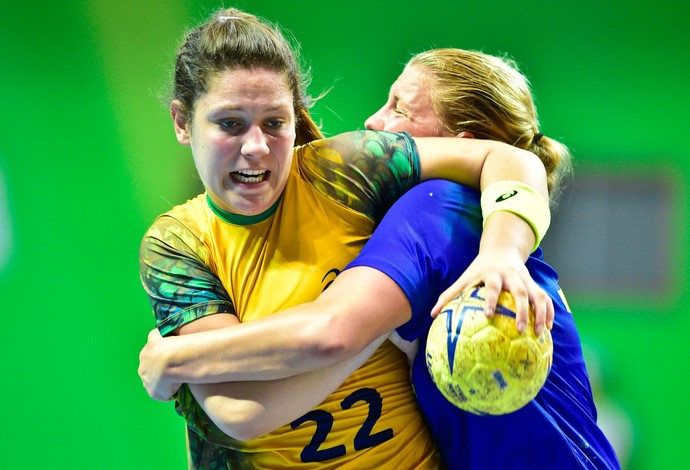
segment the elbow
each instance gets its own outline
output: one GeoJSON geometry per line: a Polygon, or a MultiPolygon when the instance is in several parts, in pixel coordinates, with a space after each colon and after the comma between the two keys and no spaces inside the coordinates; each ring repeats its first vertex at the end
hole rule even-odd
{"type": "Polygon", "coordinates": [[[536,182],[542,183],[544,191],[546,189],[548,172],[544,163],[539,157],[539,156],[529,151],[525,150],[524,154],[524,159],[527,169],[528,174],[532,175],[536,178],[535,181],[536,182]]]}
{"type": "Polygon", "coordinates": [[[526,149],[522,149],[500,142],[492,142],[493,145],[489,151],[482,167],[481,176],[481,190],[488,183],[496,179],[516,179],[530,185],[541,194],[548,199],[547,178],[547,171],[543,161],[535,154],[526,149]],[[488,171],[490,180],[486,180],[487,175],[485,171],[488,166],[492,168],[488,171]],[[506,178],[507,174],[512,177],[506,178]]]}
{"type": "Polygon", "coordinates": [[[299,348],[306,352],[310,357],[326,363],[335,363],[356,356],[366,346],[357,335],[351,333],[356,330],[350,325],[344,325],[340,315],[325,312],[316,316],[307,324],[295,333],[295,339],[299,348]]]}
{"type": "Polygon", "coordinates": [[[234,405],[231,410],[226,410],[219,414],[228,418],[218,419],[216,415],[211,417],[214,422],[222,432],[234,439],[245,442],[258,438],[274,430],[267,425],[269,420],[262,417],[261,413],[257,406],[246,406],[241,410],[234,405]]]}

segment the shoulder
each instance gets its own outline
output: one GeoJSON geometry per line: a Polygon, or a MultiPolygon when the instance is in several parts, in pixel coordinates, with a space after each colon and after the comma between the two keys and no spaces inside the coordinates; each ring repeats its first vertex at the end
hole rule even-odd
{"type": "Polygon", "coordinates": [[[202,194],[180,205],[176,206],[167,212],[157,217],[145,234],[142,241],[142,251],[153,246],[164,247],[172,251],[194,252],[199,257],[204,258],[204,233],[208,230],[210,210],[205,199],[205,194],[202,194]]]}
{"type": "Polygon", "coordinates": [[[321,193],[338,202],[367,215],[373,220],[378,220],[391,204],[406,191],[418,183],[420,178],[420,163],[414,142],[408,134],[367,131],[354,131],[315,141],[295,149],[295,167],[301,176],[321,193]]]}
{"type": "Polygon", "coordinates": [[[322,157],[338,160],[349,160],[355,158],[379,158],[392,157],[399,153],[416,156],[416,147],[412,138],[406,133],[395,133],[364,130],[343,133],[323,139],[317,140],[298,148],[298,154],[316,154],[322,157]]]}

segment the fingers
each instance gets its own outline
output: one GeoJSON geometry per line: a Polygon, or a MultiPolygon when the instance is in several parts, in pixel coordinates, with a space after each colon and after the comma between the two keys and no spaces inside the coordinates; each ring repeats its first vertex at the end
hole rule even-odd
{"type": "Polygon", "coordinates": [[[536,284],[532,282],[528,275],[526,279],[520,272],[510,270],[501,272],[495,272],[484,276],[483,281],[485,289],[484,295],[485,299],[485,305],[484,312],[487,317],[491,318],[495,312],[502,291],[507,291],[512,295],[515,304],[516,322],[517,329],[521,334],[525,331],[528,321],[531,289],[538,288],[536,284]],[[528,281],[533,285],[527,286],[528,281]]]}
{"type": "Polygon", "coordinates": [[[181,385],[164,381],[163,375],[164,363],[164,357],[160,348],[163,338],[158,329],[154,329],[149,332],[147,343],[140,351],[138,373],[144,387],[151,398],[158,401],[170,401],[181,385]]]}
{"type": "Polygon", "coordinates": [[[509,291],[515,301],[516,327],[519,333],[524,333],[529,323],[529,311],[531,303],[535,315],[533,327],[535,334],[539,335],[547,328],[552,329],[555,314],[552,298],[533,280],[525,266],[521,261],[507,261],[500,263],[486,258],[473,262],[457,281],[441,294],[431,312],[434,319],[453,298],[471,286],[485,285],[485,314],[489,319],[494,315],[501,291],[509,291]]]}
{"type": "Polygon", "coordinates": [[[440,295],[435,305],[432,309],[431,314],[432,318],[436,318],[441,311],[452,299],[465,290],[468,286],[466,283],[464,275],[463,275],[440,295]]]}
{"type": "Polygon", "coordinates": [[[486,276],[483,283],[485,288],[485,303],[484,312],[487,318],[491,318],[494,314],[498,303],[498,299],[502,290],[505,290],[503,277],[499,274],[495,274],[490,276],[486,276]]]}
{"type": "Polygon", "coordinates": [[[550,296],[539,286],[535,284],[529,296],[535,314],[534,331],[536,335],[541,335],[544,329],[552,329],[555,315],[555,312],[553,302],[550,296]]]}
{"type": "Polygon", "coordinates": [[[155,328],[149,332],[148,337],[148,341],[154,341],[158,339],[162,339],[162,336],[160,332],[157,328],[155,328]]]}
{"type": "Polygon", "coordinates": [[[555,318],[555,309],[552,298],[548,296],[547,295],[548,306],[547,308],[546,325],[549,330],[553,329],[555,318]]]}
{"type": "Polygon", "coordinates": [[[516,326],[519,333],[525,333],[529,319],[529,313],[530,301],[527,289],[524,284],[521,283],[507,289],[512,295],[514,300],[516,313],[516,326]]]}
{"type": "Polygon", "coordinates": [[[547,293],[527,275],[521,277],[517,284],[509,286],[504,284],[503,290],[509,290],[514,299],[516,310],[516,325],[517,329],[520,333],[524,333],[529,322],[529,308],[531,304],[534,313],[534,323],[533,328],[536,335],[541,335],[545,328],[552,328],[555,314],[554,311],[553,301],[547,293]]]}

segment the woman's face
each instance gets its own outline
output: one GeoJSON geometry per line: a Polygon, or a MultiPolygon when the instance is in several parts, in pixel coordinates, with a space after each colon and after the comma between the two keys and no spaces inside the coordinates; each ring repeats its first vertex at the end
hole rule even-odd
{"type": "Polygon", "coordinates": [[[395,132],[406,132],[416,137],[430,137],[449,136],[450,134],[445,131],[440,118],[434,109],[429,91],[429,87],[431,83],[423,69],[417,66],[407,66],[391,87],[388,100],[378,111],[366,120],[365,127],[371,130],[395,132]]]}
{"type": "Polygon", "coordinates": [[[225,70],[210,80],[208,91],[197,102],[191,123],[182,122],[175,118],[174,102],[172,109],[178,140],[182,144],[191,146],[196,168],[213,202],[225,211],[246,215],[255,215],[266,211],[278,200],[286,185],[292,160],[292,151],[295,140],[295,117],[292,93],[284,75],[261,68],[225,70]]]}

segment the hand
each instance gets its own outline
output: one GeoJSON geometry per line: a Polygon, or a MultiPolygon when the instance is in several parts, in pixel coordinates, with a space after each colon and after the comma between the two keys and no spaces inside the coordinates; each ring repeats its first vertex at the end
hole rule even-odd
{"type": "Polygon", "coordinates": [[[169,401],[179,388],[181,384],[169,380],[166,376],[167,361],[166,348],[166,341],[157,329],[153,329],[149,334],[147,343],[141,351],[139,357],[140,363],[138,372],[143,384],[151,398],[161,401],[169,401]]]}
{"type": "Polygon", "coordinates": [[[539,336],[545,327],[551,329],[553,325],[554,315],[554,309],[552,300],[548,295],[531,277],[522,259],[517,256],[485,251],[480,253],[456,282],[441,294],[431,313],[432,317],[436,317],[447,303],[458,294],[470,287],[483,284],[486,288],[486,299],[485,314],[489,317],[493,316],[501,290],[509,291],[514,297],[516,308],[516,322],[518,331],[522,333],[526,327],[530,303],[532,304],[535,314],[534,332],[539,336]]]}

